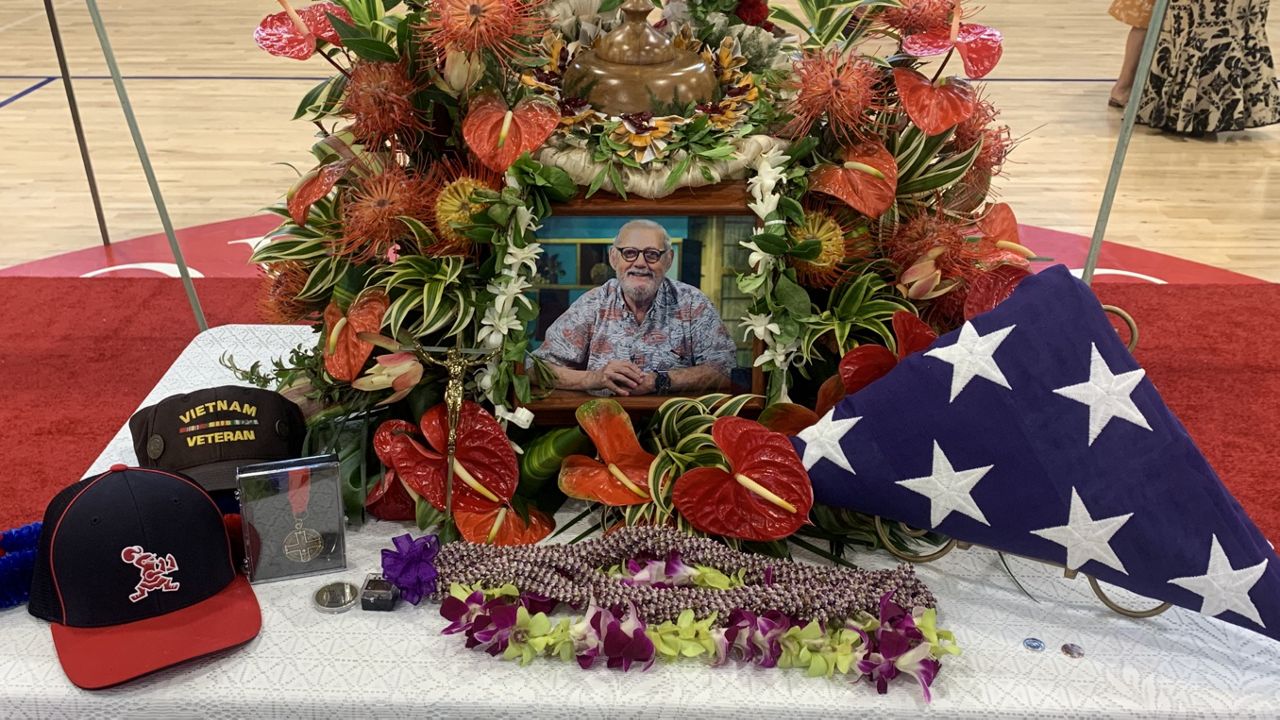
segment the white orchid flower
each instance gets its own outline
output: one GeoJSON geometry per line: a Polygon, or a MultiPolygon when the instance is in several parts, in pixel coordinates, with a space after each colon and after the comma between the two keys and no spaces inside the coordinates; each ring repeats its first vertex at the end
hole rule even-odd
{"type": "Polygon", "coordinates": [[[771,194],[763,199],[748,204],[748,206],[760,219],[765,219],[776,210],[780,197],[775,194],[771,194]]]}
{"type": "Polygon", "coordinates": [[[475,378],[478,388],[488,396],[493,387],[494,379],[498,369],[495,362],[488,363],[478,371],[475,378]]]}
{"type": "Polygon", "coordinates": [[[774,345],[769,347],[754,360],[753,367],[759,367],[768,363],[773,363],[777,369],[785,371],[790,364],[798,348],[798,343],[794,341],[782,346],[774,345]]]}
{"type": "Polygon", "coordinates": [[[542,252],[541,244],[537,243],[531,243],[522,248],[508,246],[504,258],[504,265],[503,274],[514,277],[522,274],[522,270],[527,267],[529,274],[537,274],[537,261],[542,252]]]}
{"type": "Polygon", "coordinates": [[[739,245],[749,251],[748,266],[754,269],[755,272],[763,274],[771,267],[775,259],[773,255],[767,253],[761,249],[753,242],[743,242],[739,245]]]}
{"type": "Polygon", "coordinates": [[[521,327],[520,321],[509,309],[505,312],[496,306],[490,306],[485,312],[477,338],[481,346],[487,349],[496,349],[501,347],[507,335],[521,327]]]}
{"type": "Polygon", "coordinates": [[[779,168],[786,164],[790,158],[780,146],[774,146],[764,153],[760,155],[757,161],[757,170],[760,171],[762,165],[767,165],[771,168],[779,168]]]}
{"type": "Polygon", "coordinates": [[[503,406],[499,405],[495,407],[495,416],[500,420],[505,420],[525,429],[531,427],[534,417],[533,413],[527,408],[523,407],[517,408],[514,412],[508,410],[503,406]]]}
{"type": "Polygon", "coordinates": [[[516,208],[516,226],[526,233],[533,232],[540,229],[540,225],[536,224],[537,217],[527,207],[521,206],[516,208]]]}
{"type": "Polygon", "coordinates": [[[770,314],[756,314],[748,313],[739,326],[746,329],[743,337],[744,341],[750,336],[754,334],[756,338],[768,345],[772,344],[773,337],[780,332],[780,328],[770,314]]]}

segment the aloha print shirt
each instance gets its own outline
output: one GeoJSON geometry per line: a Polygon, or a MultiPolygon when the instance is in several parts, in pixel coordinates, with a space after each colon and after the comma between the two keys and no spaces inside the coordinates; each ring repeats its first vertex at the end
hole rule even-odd
{"type": "Polygon", "coordinates": [[[728,378],[735,366],[736,347],[716,309],[707,296],[691,285],[667,278],[663,280],[653,304],[640,323],[624,301],[621,284],[614,278],[582,295],[547,329],[545,341],[532,354],[550,363],[577,370],[599,370],[612,360],[628,360],[647,372],[708,364],[716,367],[728,378]]]}

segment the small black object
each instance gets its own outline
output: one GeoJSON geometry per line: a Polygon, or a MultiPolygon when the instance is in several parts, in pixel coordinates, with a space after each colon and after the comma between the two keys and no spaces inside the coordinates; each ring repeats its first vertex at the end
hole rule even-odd
{"type": "Polygon", "coordinates": [[[390,611],[394,609],[399,597],[399,591],[397,587],[377,573],[371,573],[367,575],[360,594],[362,610],[371,611],[390,611]]]}
{"type": "Polygon", "coordinates": [[[668,371],[664,370],[656,370],[655,393],[661,395],[666,394],[670,389],[671,384],[668,371]]]}

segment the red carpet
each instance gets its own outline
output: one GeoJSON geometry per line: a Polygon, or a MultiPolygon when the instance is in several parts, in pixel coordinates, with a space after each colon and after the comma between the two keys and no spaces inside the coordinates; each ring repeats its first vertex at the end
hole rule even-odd
{"type": "MultiPolygon", "coordinates": [[[[0,441],[8,473],[0,499],[0,530],[40,518],[51,495],[77,480],[197,331],[179,281],[156,278],[102,278],[98,279],[0,278],[0,306],[7,309],[0,321],[0,386],[5,389],[0,411],[0,441]]],[[[1139,322],[1141,339],[1137,354],[1149,375],[1229,487],[1270,539],[1280,543],[1280,484],[1273,469],[1280,461],[1280,358],[1280,325],[1263,321],[1268,309],[1280,303],[1280,286],[1106,284],[1098,288],[1103,300],[1127,309],[1139,322]]],[[[256,281],[249,279],[208,279],[196,281],[210,325],[256,322],[256,281]]]]}

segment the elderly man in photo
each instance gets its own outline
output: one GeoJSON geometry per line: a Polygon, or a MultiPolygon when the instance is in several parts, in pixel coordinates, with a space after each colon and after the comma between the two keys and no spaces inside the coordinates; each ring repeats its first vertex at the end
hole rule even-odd
{"type": "Polygon", "coordinates": [[[546,361],[555,373],[557,388],[627,396],[689,392],[726,388],[735,362],[735,345],[711,301],[696,287],[665,277],[675,260],[669,236],[660,224],[647,220],[632,220],[621,227],[607,254],[617,276],[580,297],[547,329],[545,342],[532,354],[546,361]]]}

